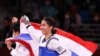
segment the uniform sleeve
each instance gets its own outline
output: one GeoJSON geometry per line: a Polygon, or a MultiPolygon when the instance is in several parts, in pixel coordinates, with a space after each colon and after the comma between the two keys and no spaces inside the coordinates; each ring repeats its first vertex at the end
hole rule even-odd
{"type": "Polygon", "coordinates": [[[15,48],[17,49],[11,49],[13,50],[9,53],[13,56],[29,56],[29,51],[24,47],[20,47],[19,49],[15,48]]]}
{"type": "Polygon", "coordinates": [[[41,35],[42,37],[42,32],[41,31],[34,28],[35,27],[30,25],[32,24],[28,25],[23,24],[25,23],[20,23],[20,33],[23,33],[21,34],[26,33],[30,34],[30,36],[31,36],[33,40],[39,40],[40,38],[41,35]]]}
{"type": "Polygon", "coordinates": [[[33,37],[34,37],[33,40],[34,38],[37,39],[39,42],[41,35],[42,37],[42,32],[41,31],[36,29],[32,26],[29,26],[27,29],[29,34],[33,37]]]}
{"type": "Polygon", "coordinates": [[[48,47],[47,45],[48,49],[56,51],[61,55],[59,56],[71,56],[67,53],[69,53],[68,50],[57,40],[53,39],[49,42],[51,43],[48,43],[48,47]]]}
{"type": "Polygon", "coordinates": [[[12,49],[10,53],[12,56],[15,56],[17,53],[18,52],[14,49],[12,49]]]}

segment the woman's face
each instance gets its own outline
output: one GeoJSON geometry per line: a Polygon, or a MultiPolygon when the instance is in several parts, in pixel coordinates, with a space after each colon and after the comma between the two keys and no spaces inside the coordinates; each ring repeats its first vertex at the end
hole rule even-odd
{"type": "Polygon", "coordinates": [[[53,26],[49,26],[45,20],[42,20],[40,28],[43,34],[46,35],[50,33],[51,33],[52,27],[53,26]]]}
{"type": "Polygon", "coordinates": [[[18,18],[14,17],[12,19],[12,23],[18,22],[18,18]]]}

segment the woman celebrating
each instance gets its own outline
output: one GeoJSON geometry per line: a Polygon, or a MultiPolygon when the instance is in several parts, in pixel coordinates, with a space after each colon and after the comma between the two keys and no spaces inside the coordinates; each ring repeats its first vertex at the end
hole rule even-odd
{"type": "Polygon", "coordinates": [[[21,18],[23,24],[24,23],[26,25],[26,29],[27,28],[30,35],[36,37],[32,39],[37,39],[39,42],[39,56],[70,56],[71,54],[71,52],[67,49],[63,46],[65,45],[61,45],[64,43],[60,43],[59,39],[55,36],[56,32],[55,27],[56,27],[56,23],[54,19],[50,17],[44,17],[42,21],[41,22],[41,26],[40,27],[41,31],[40,32],[32,26],[29,24],[29,21],[28,19],[24,17],[25,18],[21,18]],[[28,23],[26,23],[27,21],[28,23]]]}

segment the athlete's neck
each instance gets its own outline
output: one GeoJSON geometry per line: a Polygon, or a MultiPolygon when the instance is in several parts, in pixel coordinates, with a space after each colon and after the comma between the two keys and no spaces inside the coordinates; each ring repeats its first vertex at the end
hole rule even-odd
{"type": "Polygon", "coordinates": [[[48,33],[50,34],[45,35],[45,39],[47,40],[48,39],[52,36],[52,33],[48,33]]]}

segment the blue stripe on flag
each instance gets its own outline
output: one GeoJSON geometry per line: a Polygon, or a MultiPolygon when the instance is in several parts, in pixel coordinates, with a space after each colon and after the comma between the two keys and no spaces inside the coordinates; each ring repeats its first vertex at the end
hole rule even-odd
{"type": "Polygon", "coordinates": [[[28,40],[32,40],[31,36],[28,34],[20,34],[20,35],[16,37],[19,39],[28,40]]]}

